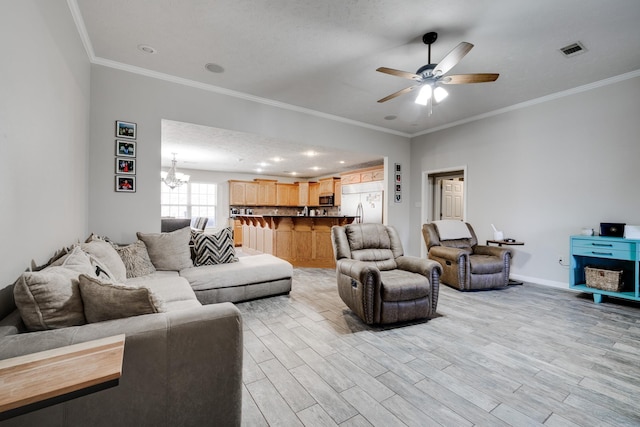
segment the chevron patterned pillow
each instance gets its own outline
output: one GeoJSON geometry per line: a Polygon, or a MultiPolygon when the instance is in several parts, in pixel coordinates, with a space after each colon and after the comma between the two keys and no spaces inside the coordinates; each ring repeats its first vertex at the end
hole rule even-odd
{"type": "Polygon", "coordinates": [[[197,233],[193,236],[195,255],[195,266],[207,265],[211,265],[234,262],[238,261],[235,253],[235,249],[233,239],[232,229],[227,227],[213,234],[197,233]]]}

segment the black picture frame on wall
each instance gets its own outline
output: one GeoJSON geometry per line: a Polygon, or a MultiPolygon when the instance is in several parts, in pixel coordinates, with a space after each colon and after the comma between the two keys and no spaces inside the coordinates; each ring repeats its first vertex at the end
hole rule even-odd
{"type": "Polygon", "coordinates": [[[137,124],[135,123],[117,120],[116,123],[116,137],[121,138],[136,139],[137,135],[137,124]]]}
{"type": "Polygon", "coordinates": [[[115,153],[117,156],[124,157],[136,157],[136,142],[127,140],[115,140],[116,144],[115,153]]]}
{"type": "Polygon", "coordinates": [[[136,172],[136,160],[131,158],[123,158],[117,157],[116,159],[115,168],[116,166],[115,173],[118,174],[127,174],[134,175],[136,172]]]}
{"type": "Polygon", "coordinates": [[[136,192],[136,177],[128,175],[115,175],[115,192],[121,192],[132,193],[136,192]]]}

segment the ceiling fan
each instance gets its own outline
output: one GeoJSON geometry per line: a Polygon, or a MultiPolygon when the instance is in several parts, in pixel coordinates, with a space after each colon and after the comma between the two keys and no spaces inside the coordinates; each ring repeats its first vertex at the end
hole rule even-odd
{"type": "Polygon", "coordinates": [[[485,73],[450,75],[444,75],[449,71],[475,46],[471,43],[461,42],[452,50],[437,64],[431,64],[431,46],[437,39],[437,32],[428,32],[422,38],[423,42],[428,45],[428,64],[421,67],[414,73],[384,67],[380,67],[376,71],[408,79],[414,80],[416,84],[391,94],[377,101],[382,103],[412,91],[417,88],[422,88],[415,102],[421,105],[429,105],[429,114],[431,114],[433,99],[437,104],[449,95],[441,85],[491,82],[497,80],[499,73],[485,73]]]}

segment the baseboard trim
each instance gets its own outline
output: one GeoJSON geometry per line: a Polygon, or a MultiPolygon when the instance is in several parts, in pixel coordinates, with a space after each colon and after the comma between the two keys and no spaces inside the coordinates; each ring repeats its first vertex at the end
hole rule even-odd
{"type": "Polygon", "coordinates": [[[573,290],[569,288],[568,282],[563,282],[555,281],[534,277],[512,274],[509,276],[513,279],[527,283],[533,283],[546,286],[568,290],[573,290]]]}

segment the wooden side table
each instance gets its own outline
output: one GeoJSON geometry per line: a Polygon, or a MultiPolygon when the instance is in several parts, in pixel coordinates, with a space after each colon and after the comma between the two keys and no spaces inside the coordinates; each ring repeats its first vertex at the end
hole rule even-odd
{"type": "MultiPolygon", "coordinates": [[[[490,244],[495,244],[501,247],[504,245],[509,246],[519,246],[524,245],[524,242],[515,241],[497,240],[486,240],[486,245],[490,247],[490,244]]],[[[509,285],[522,285],[523,283],[524,282],[514,280],[510,278],[509,279],[509,285]]]]}
{"type": "Polygon", "coordinates": [[[486,243],[487,247],[491,244],[496,244],[501,247],[503,245],[511,246],[514,245],[524,245],[524,242],[513,241],[497,240],[487,240],[486,243]]]}
{"type": "Polygon", "coordinates": [[[72,399],[117,385],[122,372],[122,365],[124,350],[125,334],[119,335],[54,349],[3,360],[0,361],[0,421],[72,399]]]}

